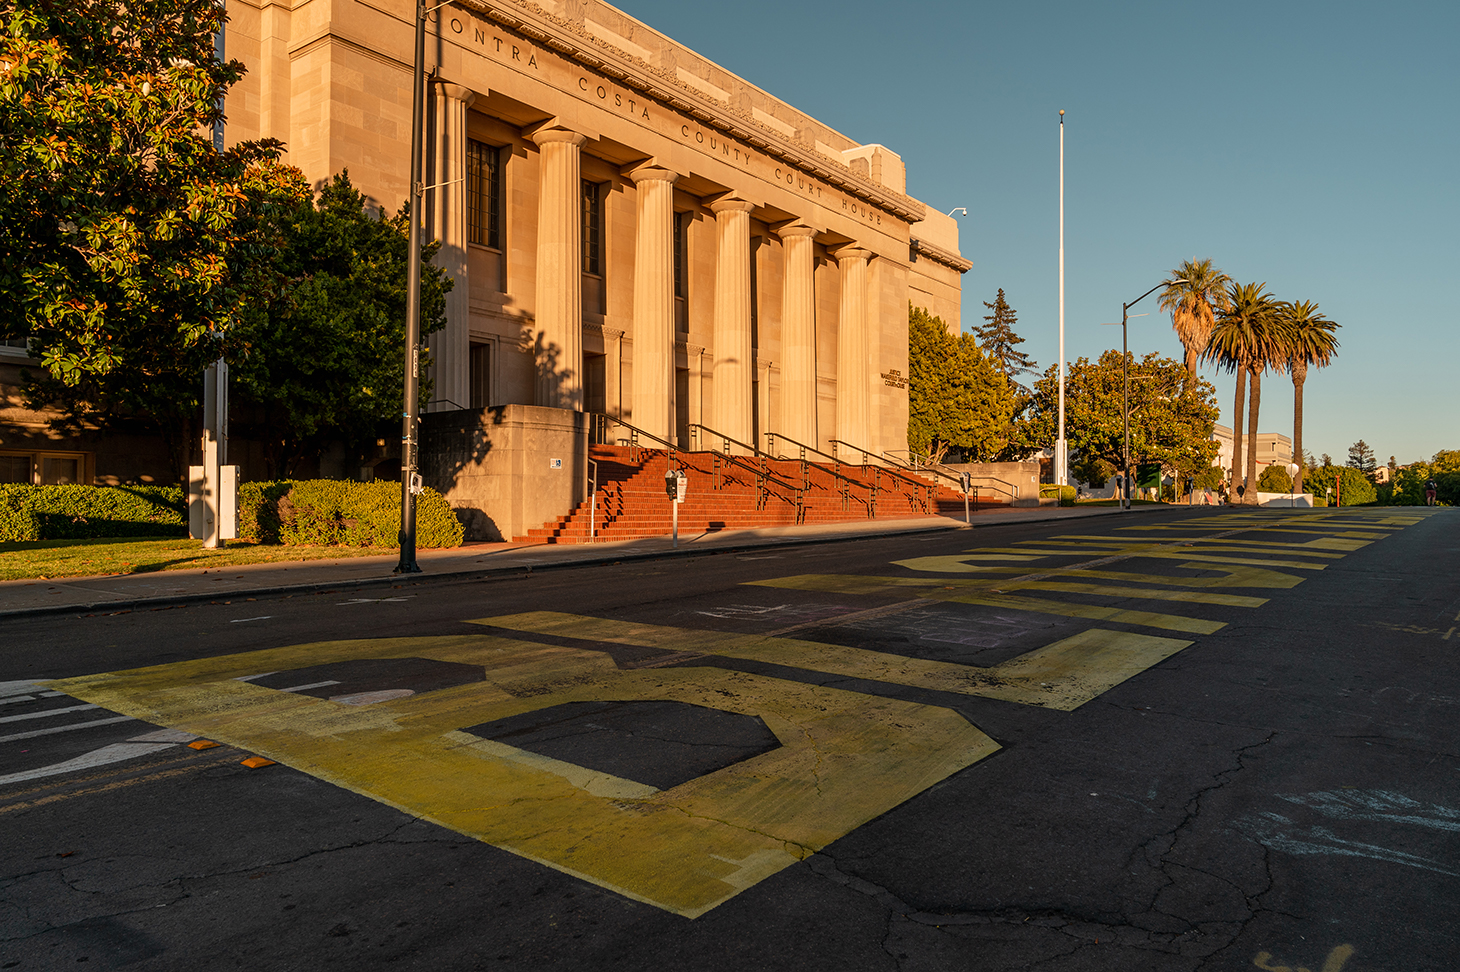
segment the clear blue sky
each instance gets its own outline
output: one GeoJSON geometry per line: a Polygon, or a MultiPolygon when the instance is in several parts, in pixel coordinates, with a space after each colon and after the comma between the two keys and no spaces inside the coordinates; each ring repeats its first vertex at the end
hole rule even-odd
{"type": "MultiPolygon", "coordinates": [[[[1000,286],[1016,310],[1027,348],[1044,367],[1057,356],[1057,110],[1066,114],[1066,328],[1069,359],[1119,346],[1119,327],[1098,327],[1185,258],[1208,257],[1239,281],[1265,281],[1280,300],[1312,300],[1342,326],[1335,365],[1311,375],[1305,393],[1305,446],[1342,462],[1354,440],[1366,439],[1383,463],[1392,453],[1402,464],[1460,444],[1456,275],[1460,227],[1455,100],[1460,91],[1460,5],[1454,2],[1000,3],[843,0],[834,4],[742,0],[732,5],[660,0],[621,0],[622,9],[860,142],[884,142],[907,161],[909,193],[937,208],[968,207],[960,247],[975,266],[964,278],[963,324],[976,323],[1000,286]]],[[[1169,322],[1149,297],[1131,327],[1132,350],[1181,355],[1169,322]]],[[[1292,434],[1292,384],[1285,376],[1265,380],[1260,427],[1292,434]]],[[[1229,425],[1234,381],[1208,372],[1229,425]]]]}

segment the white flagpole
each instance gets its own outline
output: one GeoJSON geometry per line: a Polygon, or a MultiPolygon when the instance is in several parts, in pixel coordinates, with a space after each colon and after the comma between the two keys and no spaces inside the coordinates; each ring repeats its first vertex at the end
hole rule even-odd
{"type": "Polygon", "coordinates": [[[1059,185],[1059,356],[1058,379],[1058,432],[1054,460],[1055,483],[1062,486],[1067,485],[1068,475],[1068,459],[1065,435],[1065,287],[1064,258],[1064,133],[1063,124],[1065,112],[1062,108],[1059,112],[1060,140],[1059,185]]]}

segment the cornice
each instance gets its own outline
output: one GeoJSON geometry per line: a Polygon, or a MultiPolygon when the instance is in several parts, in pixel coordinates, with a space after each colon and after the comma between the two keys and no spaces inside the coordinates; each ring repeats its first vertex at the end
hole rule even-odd
{"type": "Polygon", "coordinates": [[[767,154],[909,223],[925,219],[926,209],[921,202],[870,181],[839,160],[830,159],[759,122],[749,110],[716,100],[662,69],[591,34],[582,24],[555,16],[529,0],[450,0],[454,5],[479,14],[605,76],[637,90],[668,107],[726,133],[767,154]]]}
{"type": "Polygon", "coordinates": [[[915,262],[921,256],[952,269],[960,273],[965,273],[972,268],[972,262],[952,251],[942,248],[923,240],[912,238],[910,242],[910,261],[915,262]]]}

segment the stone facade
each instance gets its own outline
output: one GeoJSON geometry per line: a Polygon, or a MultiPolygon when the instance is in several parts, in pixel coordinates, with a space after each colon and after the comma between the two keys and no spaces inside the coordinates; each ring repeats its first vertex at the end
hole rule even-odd
{"type": "MultiPolygon", "coordinates": [[[[685,446],[695,424],[762,446],[770,431],[828,451],[835,439],[875,452],[906,447],[907,304],[925,306],[958,330],[960,277],[971,265],[959,255],[957,222],[907,196],[903,159],[883,145],[857,143],[600,0],[455,0],[429,15],[424,205],[428,232],[443,243],[437,261],[455,279],[445,329],[430,336],[433,413],[515,405],[599,412],[685,446]]],[[[228,0],[227,54],[249,68],[226,100],[226,141],[274,137],[287,145],[286,159],[318,186],[346,168],[355,186],[392,213],[409,195],[414,4],[404,0],[228,0]]]]}
{"type": "MultiPolygon", "coordinates": [[[[667,440],[687,444],[689,425],[699,423],[750,443],[772,430],[823,449],[837,438],[877,451],[905,446],[908,301],[958,326],[959,277],[970,265],[958,255],[957,223],[906,195],[903,160],[885,146],[858,144],[605,3],[594,0],[547,0],[541,3],[457,1],[430,14],[426,66],[432,77],[426,147],[428,229],[443,245],[439,261],[457,281],[444,331],[432,336],[434,411],[516,404],[605,412],[667,440]],[[489,185],[480,174],[484,152],[496,170],[489,185]],[[474,197],[495,210],[484,222],[474,197]]],[[[287,159],[318,184],[347,167],[356,186],[393,211],[408,195],[413,4],[399,0],[314,0],[277,3],[231,0],[228,51],[251,69],[227,100],[229,140],[271,136],[287,143],[287,159]]]]}

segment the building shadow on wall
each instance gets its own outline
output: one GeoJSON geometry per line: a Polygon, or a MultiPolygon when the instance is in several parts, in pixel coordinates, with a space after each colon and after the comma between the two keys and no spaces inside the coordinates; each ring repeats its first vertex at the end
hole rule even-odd
{"type": "MultiPolygon", "coordinates": [[[[511,538],[484,508],[453,500],[463,479],[483,467],[504,430],[511,405],[561,405],[564,391],[578,376],[562,367],[563,351],[556,343],[545,342],[530,314],[518,313],[515,353],[529,357],[532,365],[532,402],[494,402],[483,407],[438,411],[424,414],[421,429],[420,466],[423,483],[448,497],[468,539],[494,541],[511,538]]],[[[581,475],[585,456],[574,456],[574,474],[581,475]]],[[[494,384],[488,391],[492,398],[502,397],[498,386],[494,384]]],[[[514,342],[503,340],[501,347],[510,347],[514,342]]],[[[507,367],[506,361],[499,363],[499,371],[507,367]]]]}

